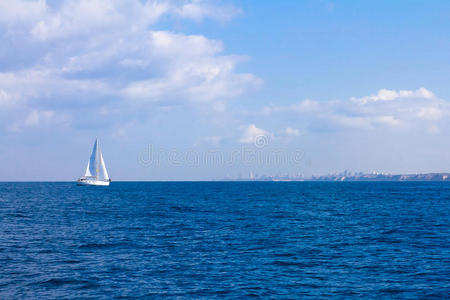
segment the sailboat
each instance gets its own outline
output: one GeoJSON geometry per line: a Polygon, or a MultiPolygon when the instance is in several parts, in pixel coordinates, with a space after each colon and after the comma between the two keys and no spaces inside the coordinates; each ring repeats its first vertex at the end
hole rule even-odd
{"type": "Polygon", "coordinates": [[[108,175],[103,157],[99,146],[98,139],[96,139],[93,148],[91,155],[86,168],[85,175],[77,180],[77,185],[92,186],[109,186],[111,181],[108,175]]]}

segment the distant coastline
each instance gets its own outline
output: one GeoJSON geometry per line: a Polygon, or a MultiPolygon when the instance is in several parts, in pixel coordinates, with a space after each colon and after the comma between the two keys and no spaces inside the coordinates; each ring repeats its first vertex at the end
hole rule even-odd
{"type": "Polygon", "coordinates": [[[317,176],[313,176],[306,178],[299,176],[290,177],[292,176],[250,176],[247,178],[239,178],[235,179],[227,178],[221,180],[223,181],[450,181],[450,173],[434,173],[412,174],[395,174],[375,173],[365,174],[361,173],[351,174],[347,172],[337,174],[333,174],[317,176]]]}

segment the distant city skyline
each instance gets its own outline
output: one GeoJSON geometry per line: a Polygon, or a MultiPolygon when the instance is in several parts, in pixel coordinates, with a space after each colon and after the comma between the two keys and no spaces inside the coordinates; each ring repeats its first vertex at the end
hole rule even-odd
{"type": "Polygon", "coordinates": [[[288,174],[281,175],[281,174],[274,175],[260,174],[256,174],[251,171],[249,172],[248,176],[241,176],[234,178],[226,177],[218,181],[450,181],[450,172],[438,173],[426,173],[404,174],[393,174],[374,171],[370,173],[356,172],[351,172],[347,170],[342,172],[330,174],[314,175],[307,177],[300,173],[292,175],[288,174]]]}
{"type": "Polygon", "coordinates": [[[40,0],[0,1],[0,140],[0,181],[74,180],[83,175],[93,142],[98,136],[111,180],[217,180],[242,174],[302,174],[307,177],[351,170],[366,173],[376,170],[390,174],[443,173],[450,171],[450,86],[448,82],[450,66],[450,2],[446,1],[260,1],[182,0],[178,1],[40,0]]]}

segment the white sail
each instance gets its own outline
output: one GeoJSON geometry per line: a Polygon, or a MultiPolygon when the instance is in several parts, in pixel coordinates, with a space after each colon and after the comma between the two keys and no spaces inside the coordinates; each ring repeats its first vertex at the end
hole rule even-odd
{"type": "Polygon", "coordinates": [[[87,177],[91,177],[92,175],[90,172],[90,162],[88,161],[87,167],[85,173],[85,175],[83,176],[87,177]]]}
{"type": "Polygon", "coordinates": [[[94,144],[93,149],[91,154],[90,159],[88,163],[90,176],[95,177],[99,176],[98,175],[98,140],[97,138],[94,144]]]}
{"type": "Polygon", "coordinates": [[[100,172],[98,177],[102,180],[109,180],[109,177],[106,168],[101,151],[99,151],[100,157],[100,169],[99,167],[100,172]]]}
{"type": "Polygon", "coordinates": [[[77,185],[94,185],[109,186],[110,180],[106,168],[105,164],[100,148],[99,143],[97,138],[94,144],[90,158],[88,162],[84,177],[77,180],[77,185]]]}

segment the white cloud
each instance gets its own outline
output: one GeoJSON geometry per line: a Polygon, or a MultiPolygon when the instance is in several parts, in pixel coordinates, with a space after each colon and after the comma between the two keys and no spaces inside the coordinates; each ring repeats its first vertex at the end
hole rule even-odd
{"type": "Polygon", "coordinates": [[[399,91],[383,89],[379,90],[377,94],[375,95],[366,96],[361,98],[352,98],[353,101],[363,103],[378,101],[390,101],[395,100],[401,98],[420,98],[431,99],[436,96],[430,91],[424,88],[420,88],[416,91],[404,90],[399,90],[399,91]]]}
{"type": "Polygon", "coordinates": [[[384,127],[402,129],[418,127],[424,127],[436,131],[445,116],[450,116],[450,103],[435,96],[434,93],[424,88],[413,91],[411,90],[402,90],[398,91],[383,89],[379,91],[376,95],[367,96],[359,98],[351,98],[350,101],[318,101],[306,100],[287,106],[270,106],[263,108],[262,114],[268,115],[272,115],[276,114],[296,116],[303,122],[303,124],[313,130],[315,128],[321,130],[333,130],[344,128],[373,129],[373,128],[384,127]]]}
{"type": "Polygon", "coordinates": [[[27,126],[32,126],[37,125],[41,122],[43,121],[47,121],[53,117],[54,116],[54,112],[52,111],[42,111],[34,110],[30,112],[24,121],[24,124],[27,126]]]}
{"type": "Polygon", "coordinates": [[[279,112],[297,112],[301,113],[308,112],[316,112],[320,110],[321,106],[319,102],[313,100],[307,99],[287,106],[279,106],[273,105],[264,107],[263,109],[263,113],[265,114],[269,114],[279,112]]]}
{"type": "MultiPolygon", "coordinates": [[[[188,36],[164,31],[155,31],[150,34],[149,43],[155,61],[167,61],[163,78],[143,80],[130,83],[123,91],[127,97],[152,101],[159,100],[161,96],[166,94],[172,97],[182,97],[194,100],[210,100],[240,95],[248,88],[258,87],[262,81],[251,74],[238,74],[234,72],[235,65],[242,59],[237,56],[217,56],[217,53],[221,52],[223,47],[221,42],[207,39],[203,36],[193,35],[188,36]]],[[[154,59],[148,57],[149,63],[154,59]]]]}
{"type": "Polygon", "coordinates": [[[300,132],[298,129],[294,129],[294,128],[289,127],[287,128],[286,128],[284,132],[286,134],[284,135],[291,136],[299,136],[300,132]]]}
{"type": "Polygon", "coordinates": [[[386,125],[393,127],[397,127],[402,126],[402,122],[391,115],[382,115],[374,117],[373,122],[386,125]]]}
{"type": "Polygon", "coordinates": [[[46,1],[43,0],[37,1],[9,0],[10,1],[0,1],[0,23],[5,23],[9,25],[13,24],[22,23],[27,23],[39,20],[41,18],[45,15],[47,8],[46,1]]]}
{"type": "Polygon", "coordinates": [[[198,0],[191,3],[187,3],[177,10],[178,15],[182,17],[191,19],[199,21],[206,17],[210,17],[222,21],[227,21],[237,15],[243,12],[241,10],[232,6],[222,6],[219,11],[215,6],[208,3],[204,1],[198,1],[198,0]]]}
{"type": "Polygon", "coordinates": [[[257,127],[253,124],[250,124],[250,125],[244,128],[244,130],[243,134],[240,139],[240,142],[246,144],[255,143],[259,142],[256,140],[259,138],[264,138],[262,139],[267,140],[272,137],[273,137],[273,134],[263,129],[257,127]]]}
{"type": "Polygon", "coordinates": [[[220,21],[228,21],[241,12],[241,10],[231,5],[222,5],[208,1],[200,1],[196,0],[190,1],[165,1],[149,0],[145,1],[133,0],[126,1],[110,0],[69,0],[52,3],[44,0],[33,1],[21,0],[11,0],[7,1],[0,1],[0,23],[7,24],[8,28],[14,30],[21,29],[30,33],[32,38],[42,41],[80,36],[89,37],[92,33],[114,35],[119,32],[137,32],[142,31],[158,21],[164,14],[177,18],[199,21],[208,18],[220,21]]]}
{"type": "MultiPolygon", "coordinates": [[[[67,128],[71,121],[71,115],[64,113],[57,113],[56,111],[50,110],[29,109],[25,108],[25,109],[14,110],[14,113],[18,116],[15,120],[7,122],[4,125],[8,132],[20,132],[26,129],[41,128],[46,126],[54,129],[56,127],[60,129],[63,128],[67,128]]],[[[4,119],[0,119],[0,121],[5,121],[4,119]]]]}
{"type": "Polygon", "coordinates": [[[11,96],[5,91],[1,89],[0,90],[0,109],[5,108],[7,108],[15,104],[11,96]]]}
{"type": "Polygon", "coordinates": [[[207,1],[162,1],[150,0],[144,1],[132,0],[128,1],[106,0],[68,0],[52,5],[43,0],[36,1],[12,0],[0,2],[0,21],[14,27],[25,27],[30,31],[33,38],[43,41],[78,36],[88,36],[94,32],[109,34],[126,31],[130,32],[143,30],[156,22],[164,15],[168,15],[176,17],[198,21],[208,18],[226,22],[242,11],[230,5],[220,5],[211,3],[207,1]]]}
{"type": "Polygon", "coordinates": [[[429,106],[421,108],[419,110],[417,114],[419,118],[437,121],[438,120],[439,120],[444,116],[449,114],[448,106],[446,109],[441,106],[437,105],[433,106],[429,106]]]}
{"type": "MultiPolygon", "coordinates": [[[[164,16],[199,21],[206,18],[225,21],[240,13],[240,9],[210,1],[149,1],[83,0],[79,1],[71,0],[56,2],[14,0],[0,3],[0,31],[7,32],[4,42],[15,46],[2,49],[2,56],[8,58],[0,62],[0,66],[7,65],[6,71],[0,71],[0,108],[20,107],[21,114],[17,113],[16,118],[25,112],[50,110],[80,114],[80,119],[95,113],[113,122],[111,114],[103,116],[99,110],[126,111],[130,116],[152,108],[153,103],[167,103],[171,105],[195,105],[199,102],[208,102],[212,110],[224,111],[226,99],[240,95],[260,85],[262,81],[252,74],[236,72],[236,65],[245,60],[246,56],[224,55],[224,47],[221,41],[209,39],[201,35],[189,35],[168,30],[154,30],[152,26],[164,16]],[[16,48],[24,52],[26,61],[17,55],[16,48]]],[[[31,115],[27,123],[32,124],[36,119],[31,115]]],[[[12,113],[9,117],[12,124],[14,117],[12,113]]]]}

